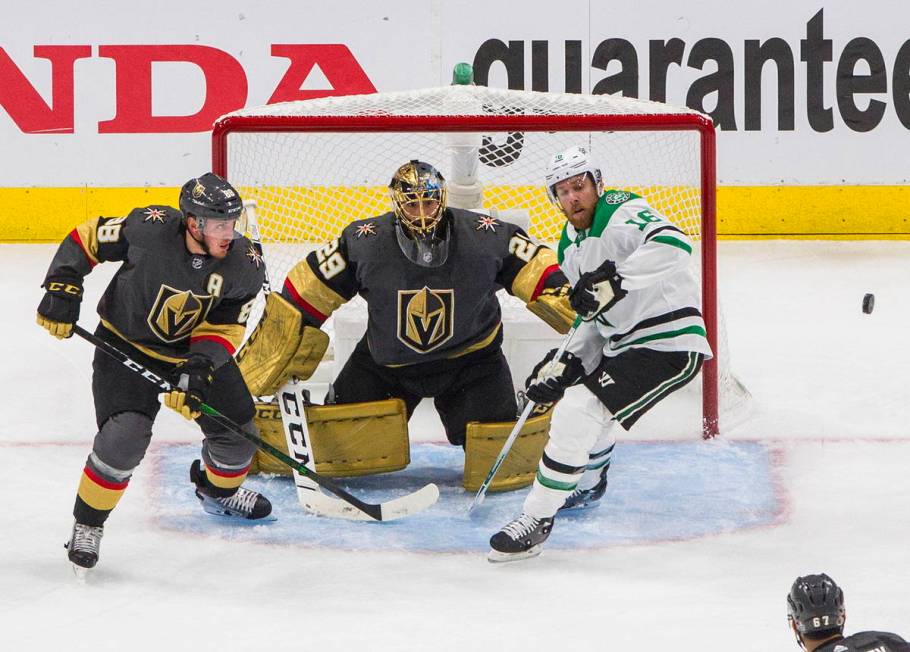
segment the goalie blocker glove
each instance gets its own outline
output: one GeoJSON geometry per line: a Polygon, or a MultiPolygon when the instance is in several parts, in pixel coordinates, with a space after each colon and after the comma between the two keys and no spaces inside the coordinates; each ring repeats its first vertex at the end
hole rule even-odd
{"type": "Polygon", "coordinates": [[[546,405],[554,403],[562,398],[567,388],[576,384],[584,377],[585,372],[580,358],[566,350],[558,361],[553,361],[558,349],[552,349],[534,368],[526,381],[526,389],[525,394],[528,399],[540,405],[546,405]]]}
{"type": "Polygon", "coordinates": [[[83,290],[81,279],[69,277],[49,277],[43,285],[46,291],[37,310],[37,323],[44,328],[52,335],[61,339],[71,337],[74,324],[78,321],[83,290]]]}
{"type": "Polygon", "coordinates": [[[573,309],[587,321],[608,310],[626,295],[627,291],[621,288],[622,277],[617,273],[615,263],[607,259],[596,270],[582,274],[569,295],[569,300],[573,309]]]}

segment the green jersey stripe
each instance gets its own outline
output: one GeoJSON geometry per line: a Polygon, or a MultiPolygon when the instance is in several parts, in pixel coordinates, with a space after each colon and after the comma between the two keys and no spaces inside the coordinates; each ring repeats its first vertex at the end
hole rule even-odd
{"type": "Polygon", "coordinates": [[[700,326],[694,325],[688,327],[673,331],[657,333],[642,337],[638,339],[613,347],[613,350],[618,350],[632,346],[645,343],[656,340],[673,338],[678,336],[692,334],[706,337],[706,331],[700,326]]]}
{"type": "Polygon", "coordinates": [[[692,252],[692,248],[684,242],[670,236],[661,236],[653,237],[653,241],[676,247],[685,251],[690,255],[692,252]]]}

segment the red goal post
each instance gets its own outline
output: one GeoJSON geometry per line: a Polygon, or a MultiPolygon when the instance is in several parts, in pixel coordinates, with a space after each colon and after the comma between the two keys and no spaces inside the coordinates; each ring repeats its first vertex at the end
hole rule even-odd
{"type": "MultiPolygon", "coordinates": [[[[706,439],[719,433],[719,366],[723,364],[724,347],[719,347],[716,260],[716,142],[713,121],[703,114],[655,103],[608,96],[602,112],[597,112],[597,96],[586,96],[588,103],[582,113],[519,111],[525,96],[548,96],[552,94],[467,87],[480,94],[491,93],[506,111],[450,114],[427,114],[395,113],[395,101],[379,102],[380,96],[416,96],[420,91],[352,97],[371,98],[380,109],[346,108],[345,98],[329,98],[245,109],[221,118],[214,126],[212,136],[212,169],[236,185],[245,199],[255,199],[264,242],[312,244],[332,238],[350,221],[388,211],[388,205],[378,211],[372,204],[366,214],[345,210],[346,221],[327,212],[324,218],[305,201],[311,195],[336,191],[340,184],[328,178],[315,181],[344,144],[344,135],[358,135],[351,145],[358,149],[372,138],[389,144],[413,134],[441,137],[488,135],[482,142],[501,141],[505,135],[540,136],[564,135],[557,148],[545,148],[544,157],[574,144],[588,144],[605,169],[606,186],[634,190],[654,204],[648,187],[675,188],[693,186],[687,210],[697,216],[680,219],[658,201],[655,207],[684,229],[700,246],[700,276],[702,291],[702,310],[709,342],[716,356],[703,366],[702,433],[706,439]],[[673,179],[645,186],[617,171],[624,183],[611,184],[610,163],[592,142],[592,135],[639,134],[694,134],[698,150],[689,154],[699,169],[691,182],[673,179]],[[287,179],[278,171],[272,179],[269,170],[285,164],[293,177],[305,163],[281,162],[283,156],[317,159],[306,179],[287,179]],[[308,157],[299,153],[305,143],[323,139],[308,157]],[[253,154],[260,146],[249,145],[259,134],[269,143],[253,154]],[[286,136],[301,144],[279,145],[286,136]],[[243,163],[244,159],[264,159],[255,165],[243,163]],[[293,222],[310,222],[303,232],[293,222]],[[616,112],[615,105],[629,105],[628,111],[616,112]],[[290,209],[276,208],[281,203],[289,204],[290,209]],[[644,105],[649,112],[635,111],[644,105]]],[[[381,145],[376,152],[362,152],[364,159],[380,155],[382,162],[378,173],[387,180],[397,166],[410,158],[420,158],[440,167],[439,163],[419,150],[404,158],[383,155],[381,145]]],[[[536,182],[542,192],[543,167],[541,163],[536,179],[522,179],[513,185],[522,188],[536,182]]],[[[542,239],[554,240],[551,214],[535,223],[546,224],[542,239]]],[[[273,283],[280,283],[287,269],[277,271],[268,258],[273,283]]],[[[445,87],[428,91],[464,93],[465,87],[445,87]]],[[[640,155],[664,158],[659,146],[640,155]]],[[[376,186],[381,177],[365,180],[364,186],[376,186]]],[[[529,212],[543,210],[536,203],[529,212]]],[[[358,167],[356,155],[351,167],[358,167]]]]}

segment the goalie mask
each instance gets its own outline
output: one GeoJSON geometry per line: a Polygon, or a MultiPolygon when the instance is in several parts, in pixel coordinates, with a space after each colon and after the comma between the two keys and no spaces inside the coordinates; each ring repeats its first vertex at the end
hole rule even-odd
{"type": "Polygon", "coordinates": [[[445,263],[448,255],[448,241],[445,222],[447,195],[446,182],[441,173],[428,163],[413,160],[401,166],[395,173],[389,185],[390,194],[396,218],[396,235],[400,248],[407,258],[416,264],[426,267],[438,267],[445,263]]]}
{"type": "Polygon", "coordinates": [[[207,173],[199,177],[189,180],[180,190],[179,207],[185,218],[190,217],[195,218],[199,231],[205,235],[223,239],[235,239],[242,236],[246,229],[244,209],[240,195],[230,183],[214,173],[207,173]]]}
{"type": "Polygon", "coordinates": [[[576,146],[552,156],[548,163],[545,176],[545,184],[548,197],[553,204],[562,209],[556,195],[555,186],[562,181],[581,174],[589,174],[597,190],[598,197],[603,194],[603,176],[600,168],[593,160],[584,148],[576,146]]]}

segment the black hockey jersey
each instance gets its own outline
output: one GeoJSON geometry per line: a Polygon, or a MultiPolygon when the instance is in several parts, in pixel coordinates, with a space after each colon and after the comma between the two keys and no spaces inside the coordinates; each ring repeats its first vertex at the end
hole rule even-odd
{"type": "Polygon", "coordinates": [[[901,637],[892,633],[868,631],[858,633],[826,644],[816,649],[816,652],[910,652],[910,645],[901,637]]]}
{"type": "Polygon", "coordinates": [[[378,217],[356,221],[345,228],[339,238],[308,255],[290,271],[282,289],[283,296],[298,306],[306,322],[319,327],[336,308],[359,293],[368,303],[367,342],[376,363],[392,367],[460,356],[501,341],[501,309],[495,294],[501,288],[529,303],[549,289],[566,287],[565,277],[558,267],[554,251],[533,243],[519,226],[461,209],[447,209],[449,252],[445,264],[432,268],[415,265],[402,253],[395,235],[395,215],[390,212],[378,217]]]}
{"type": "Polygon", "coordinates": [[[47,278],[83,278],[101,261],[123,261],[97,306],[103,326],[151,357],[177,363],[191,351],[209,355],[217,366],[225,362],[239,346],[245,333],[245,324],[264,278],[264,263],[250,241],[245,238],[235,239],[227,256],[222,259],[188,252],[185,242],[185,228],[180,211],[167,205],[133,209],[126,217],[97,217],[77,226],[60,245],[47,273],[47,278]]]}

